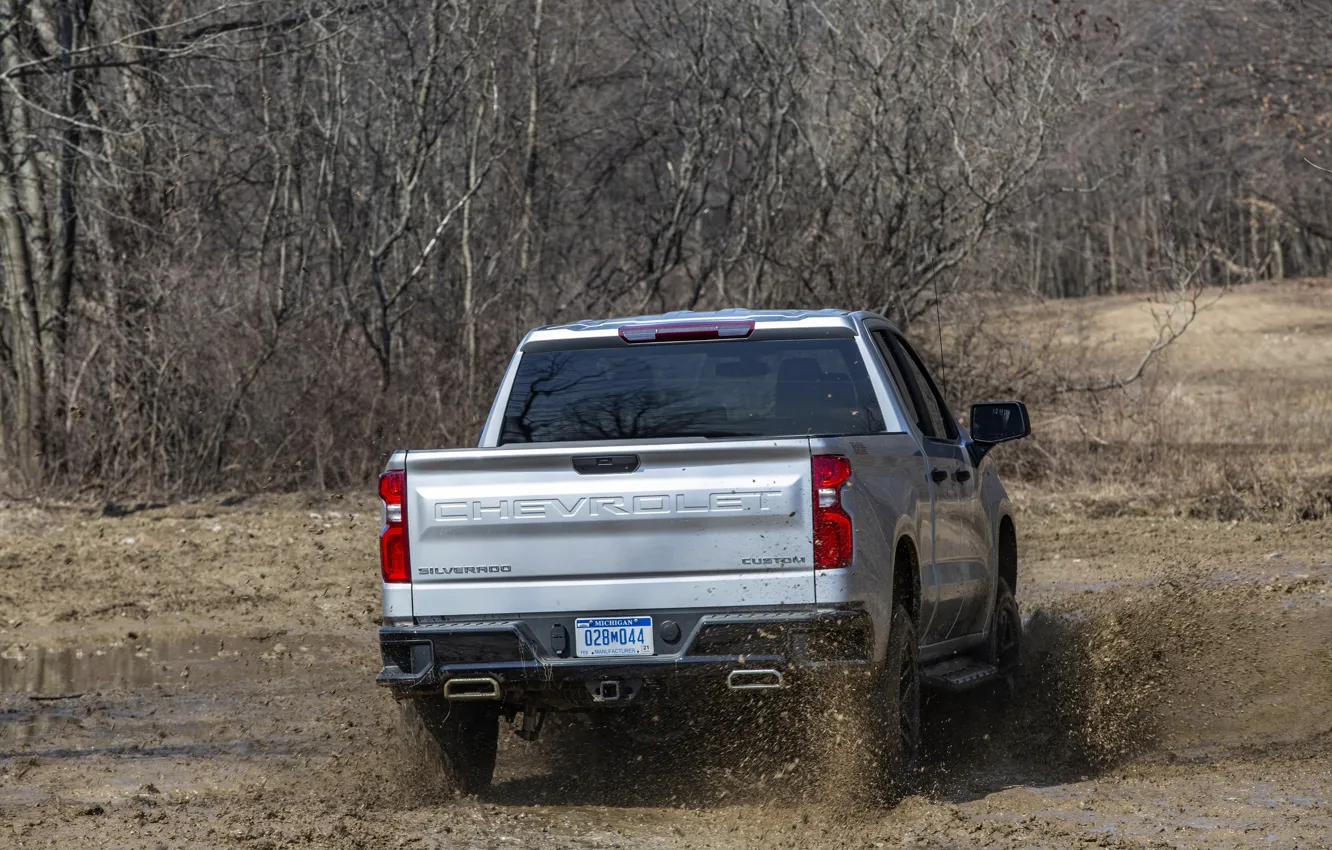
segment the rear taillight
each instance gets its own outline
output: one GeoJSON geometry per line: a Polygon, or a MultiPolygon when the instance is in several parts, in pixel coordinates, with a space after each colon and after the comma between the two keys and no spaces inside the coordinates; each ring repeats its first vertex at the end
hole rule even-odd
{"type": "Polygon", "coordinates": [[[410,575],[407,544],[405,502],[405,470],[396,470],[381,473],[378,484],[380,497],[384,505],[385,521],[380,534],[381,569],[383,581],[387,583],[410,583],[410,575]]]}
{"type": "Polygon", "coordinates": [[[852,521],[841,505],[841,489],[851,476],[851,466],[848,457],[832,455],[817,455],[812,457],[813,499],[813,541],[815,569],[830,569],[851,566],[853,550],[852,521]]]}

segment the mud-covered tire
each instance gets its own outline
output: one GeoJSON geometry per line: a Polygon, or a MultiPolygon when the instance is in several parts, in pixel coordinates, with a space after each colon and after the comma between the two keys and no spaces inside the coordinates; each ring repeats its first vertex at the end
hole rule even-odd
{"type": "Polygon", "coordinates": [[[1018,604],[1005,579],[999,578],[995,602],[985,655],[985,660],[994,665],[999,673],[992,685],[988,687],[988,709],[999,716],[1009,715],[1019,696],[1019,668],[1021,661],[1023,629],[1018,604]]]}
{"type": "Polygon", "coordinates": [[[1020,664],[1021,658],[1022,626],[1019,606],[1006,580],[1000,577],[997,586],[996,598],[989,638],[987,660],[996,667],[1001,675],[1010,676],[1020,664]]]}
{"type": "Polygon", "coordinates": [[[878,780],[874,795],[880,803],[891,804],[912,791],[918,771],[921,742],[921,723],[920,714],[921,688],[919,654],[916,630],[909,614],[904,607],[898,606],[893,614],[887,650],[883,664],[876,674],[871,695],[871,709],[877,716],[878,734],[872,737],[872,780],[878,780]]]}
{"type": "Polygon", "coordinates": [[[430,695],[405,698],[399,705],[404,726],[415,739],[413,743],[427,751],[428,760],[443,772],[445,781],[452,790],[465,795],[476,794],[490,787],[494,776],[498,749],[499,711],[495,705],[487,703],[450,702],[441,696],[430,695]]]}

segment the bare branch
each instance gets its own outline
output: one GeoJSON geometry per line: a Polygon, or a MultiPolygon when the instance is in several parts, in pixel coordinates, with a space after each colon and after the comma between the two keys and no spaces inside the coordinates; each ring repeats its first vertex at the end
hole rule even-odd
{"type": "Polygon", "coordinates": [[[1223,289],[1211,298],[1203,301],[1204,288],[1197,283],[1199,273],[1210,258],[1210,252],[1202,257],[1183,273],[1164,311],[1159,313],[1153,308],[1153,316],[1156,322],[1155,338],[1143,353],[1134,368],[1126,374],[1101,382],[1072,384],[1064,382],[1052,389],[1056,394],[1079,393],[1094,394],[1123,389],[1143,378],[1150,363],[1185,334],[1201,312],[1219,302],[1225,293],[1223,289]]]}

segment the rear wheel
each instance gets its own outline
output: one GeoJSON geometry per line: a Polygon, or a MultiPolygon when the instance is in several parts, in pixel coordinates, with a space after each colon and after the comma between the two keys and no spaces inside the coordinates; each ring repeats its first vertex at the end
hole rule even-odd
{"type": "Polygon", "coordinates": [[[877,795],[884,802],[893,803],[911,790],[918,769],[921,731],[920,714],[921,689],[917,637],[914,625],[906,608],[898,606],[893,615],[885,663],[876,678],[870,705],[876,714],[878,733],[871,740],[874,747],[873,777],[880,790],[877,795]]]}
{"type": "Polygon", "coordinates": [[[1019,607],[1015,598],[1005,579],[1000,578],[998,582],[993,620],[989,638],[988,661],[997,667],[1001,675],[1009,675],[1020,665],[1021,653],[1022,627],[1019,607]]]}
{"type": "Polygon", "coordinates": [[[997,667],[999,676],[990,690],[989,709],[1001,716],[1010,713],[1018,696],[1017,670],[1021,659],[1022,626],[1018,604],[1006,580],[1000,577],[997,587],[996,597],[985,660],[997,667]]]}
{"type": "Polygon", "coordinates": [[[499,711],[496,703],[450,702],[441,696],[414,696],[400,703],[403,718],[408,728],[416,732],[419,744],[431,750],[440,764],[451,787],[462,794],[475,794],[488,788],[492,784],[497,759],[499,722],[499,711]]]}

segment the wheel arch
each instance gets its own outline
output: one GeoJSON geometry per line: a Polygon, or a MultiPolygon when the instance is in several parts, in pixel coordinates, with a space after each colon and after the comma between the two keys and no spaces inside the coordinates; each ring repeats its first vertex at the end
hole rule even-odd
{"type": "Polygon", "coordinates": [[[918,626],[920,622],[921,594],[920,571],[920,551],[911,533],[900,533],[895,540],[893,551],[893,584],[892,589],[893,607],[899,604],[903,605],[911,616],[912,622],[918,626]]]}
{"type": "Polygon", "coordinates": [[[1005,511],[1000,514],[996,535],[996,568],[997,578],[1005,580],[1010,591],[1017,595],[1018,566],[1016,527],[1011,512],[1005,511]]]}

